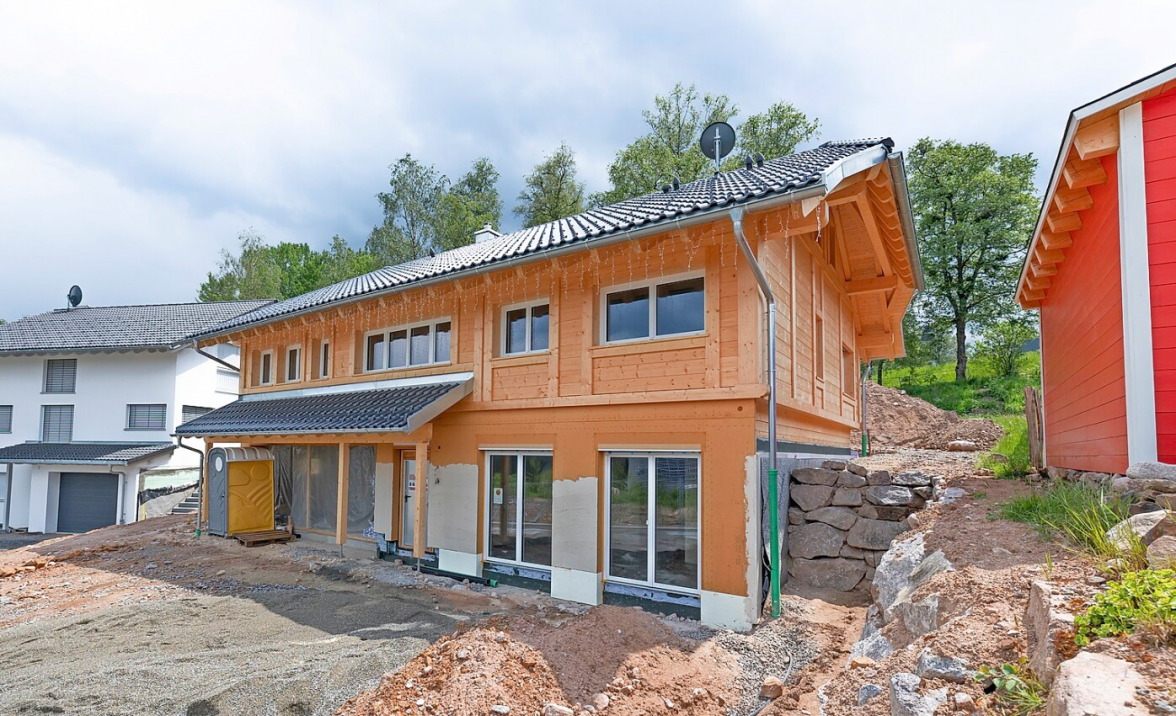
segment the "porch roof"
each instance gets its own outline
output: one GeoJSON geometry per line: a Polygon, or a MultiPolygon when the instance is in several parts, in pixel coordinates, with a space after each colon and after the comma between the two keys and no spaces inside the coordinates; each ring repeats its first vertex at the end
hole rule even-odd
{"type": "Polygon", "coordinates": [[[0,449],[0,464],[59,464],[126,465],[144,460],[177,449],[174,443],[79,442],[61,443],[25,442],[0,449]]]}
{"type": "Polygon", "coordinates": [[[383,381],[366,386],[350,386],[346,388],[310,389],[269,397],[264,394],[249,395],[179,426],[175,432],[180,437],[363,433],[411,433],[469,394],[472,388],[472,373],[438,376],[432,380],[383,381]]]}

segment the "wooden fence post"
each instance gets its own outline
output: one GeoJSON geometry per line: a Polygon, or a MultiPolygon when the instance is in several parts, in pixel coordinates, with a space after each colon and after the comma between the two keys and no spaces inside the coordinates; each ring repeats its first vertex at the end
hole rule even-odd
{"type": "Polygon", "coordinates": [[[1039,394],[1035,387],[1026,385],[1024,389],[1025,405],[1025,413],[1027,422],[1030,459],[1031,464],[1040,471],[1044,469],[1043,440],[1043,430],[1039,394]]]}

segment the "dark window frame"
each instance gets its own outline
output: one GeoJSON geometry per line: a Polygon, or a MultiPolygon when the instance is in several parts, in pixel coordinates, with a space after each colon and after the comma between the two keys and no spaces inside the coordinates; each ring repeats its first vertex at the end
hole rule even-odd
{"type": "Polygon", "coordinates": [[[599,345],[621,345],[629,343],[705,335],[707,331],[707,279],[704,271],[696,271],[609,287],[601,292],[598,306],[599,318],[599,345]],[[701,320],[702,328],[678,332],[660,332],[658,328],[658,317],[659,289],[672,285],[696,281],[701,283],[701,320]],[[610,338],[610,298],[621,294],[644,291],[647,304],[646,330],[644,335],[621,338],[610,338]]]}

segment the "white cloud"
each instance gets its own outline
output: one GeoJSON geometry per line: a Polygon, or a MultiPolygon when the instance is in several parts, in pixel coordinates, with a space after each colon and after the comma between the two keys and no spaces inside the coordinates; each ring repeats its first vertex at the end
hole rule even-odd
{"type": "Polygon", "coordinates": [[[374,195],[387,181],[387,165],[408,151],[455,177],[477,156],[491,156],[503,175],[501,190],[508,213],[526,170],[562,140],[573,146],[590,189],[602,189],[612,154],[643,129],[640,111],[676,81],[696,82],[703,91],[726,92],[749,114],[783,97],[822,119],[825,139],[888,133],[903,147],[924,135],[990,142],[1002,151],[1032,151],[1049,165],[1069,109],[1170,63],[1167,38],[1176,10],[1165,2],[998,2],[969,7],[913,2],[784,3],[756,0],[730,6],[696,1],[672,4],[398,3],[8,4],[0,28],[0,249],[0,316],[9,318],[58,305],[69,283],[81,283],[94,303],[190,299],[221,246],[233,245],[237,232],[252,225],[271,239],[298,240],[321,246],[336,232],[358,244],[378,216],[374,195]]]}

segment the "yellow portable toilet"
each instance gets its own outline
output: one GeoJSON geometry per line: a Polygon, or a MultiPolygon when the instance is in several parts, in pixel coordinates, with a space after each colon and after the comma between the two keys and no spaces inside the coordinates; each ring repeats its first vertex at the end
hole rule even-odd
{"type": "Polygon", "coordinates": [[[274,481],[273,458],[269,450],[262,448],[218,448],[209,452],[208,475],[209,479],[208,518],[209,533],[226,537],[234,534],[274,529],[274,481]]]}

